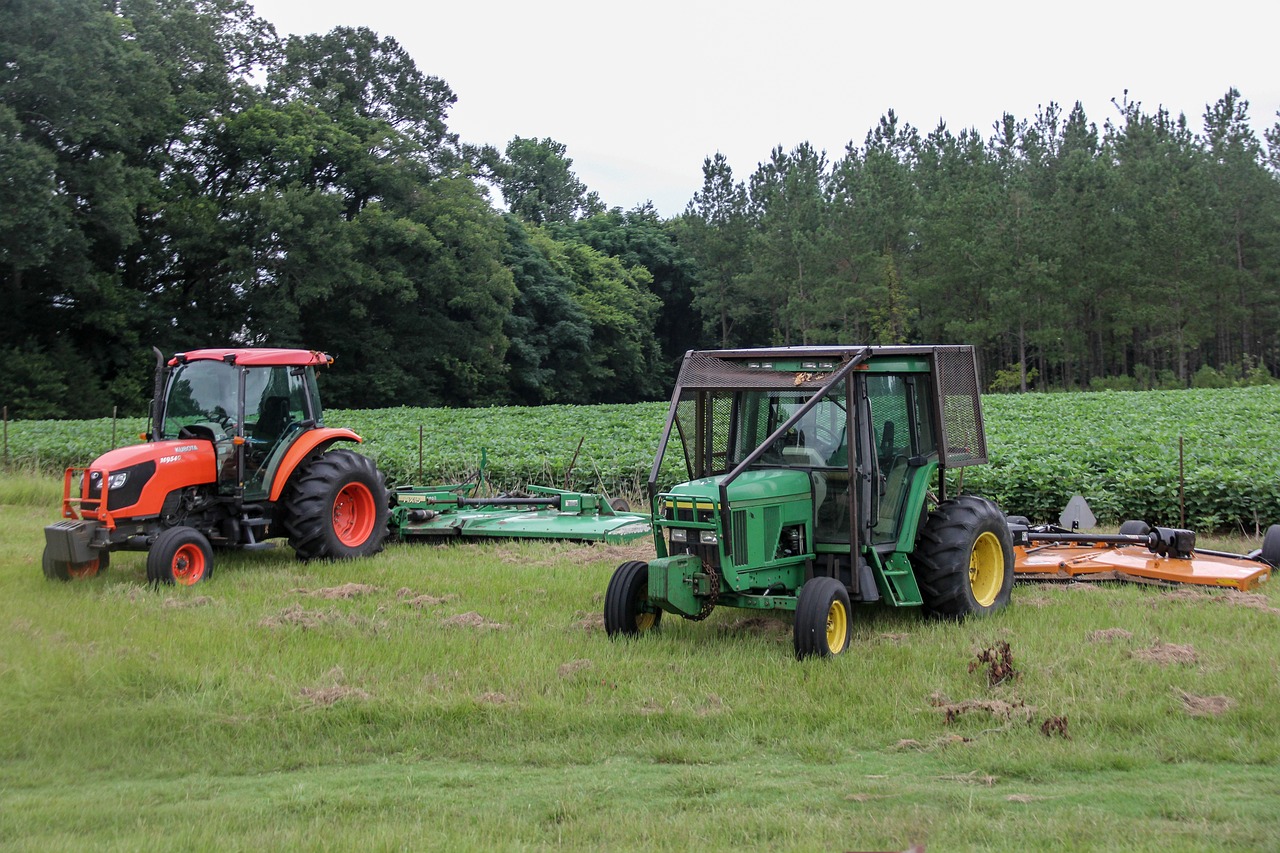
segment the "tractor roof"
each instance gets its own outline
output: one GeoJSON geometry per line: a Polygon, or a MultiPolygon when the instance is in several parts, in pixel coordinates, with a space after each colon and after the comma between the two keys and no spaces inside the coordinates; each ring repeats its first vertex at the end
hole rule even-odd
{"type": "Polygon", "coordinates": [[[703,355],[726,359],[771,359],[804,358],[839,359],[856,356],[865,349],[870,350],[871,357],[884,356],[926,356],[941,350],[955,350],[955,346],[925,345],[892,345],[874,346],[852,345],[798,345],[792,346],[692,351],[690,355],[703,355]]]}
{"type": "Polygon", "coordinates": [[[204,360],[219,361],[246,366],[298,366],[329,365],[334,360],[325,353],[310,350],[273,348],[227,348],[225,349],[204,349],[175,354],[169,362],[170,367],[182,363],[204,360]]]}

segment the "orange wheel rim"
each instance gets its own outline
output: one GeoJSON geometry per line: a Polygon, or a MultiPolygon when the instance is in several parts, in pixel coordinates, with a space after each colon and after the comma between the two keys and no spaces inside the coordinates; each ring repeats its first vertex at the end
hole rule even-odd
{"type": "Polygon", "coordinates": [[[360,483],[348,483],[338,494],[334,502],[332,517],[335,534],[341,544],[348,547],[356,547],[362,545],[369,537],[372,532],[376,515],[375,502],[371,489],[360,483]]]}
{"type": "Polygon", "coordinates": [[[205,556],[201,548],[193,544],[187,544],[179,548],[175,554],[171,566],[171,572],[175,582],[186,585],[191,585],[202,579],[205,574],[207,568],[205,556]]]}
{"type": "Polygon", "coordinates": [[[100,568],[100,559],[94,559],[83,563],[70,565],[67,569],[68,576],[73,579],[84,579],[96,576],[100,568]]]}

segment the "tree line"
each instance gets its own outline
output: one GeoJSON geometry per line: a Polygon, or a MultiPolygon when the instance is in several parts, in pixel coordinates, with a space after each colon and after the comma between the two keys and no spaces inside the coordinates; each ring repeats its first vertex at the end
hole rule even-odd
{"type": "Polygon", "coordinates": [[[682,352],[695,347],[820,343],[974,343],[992,389],[1158,387],[1268,380],[1280,363],[1280,122],[1259,141],[1249,126],[1248,104],[1234,88],[1205,112],[1203,129],[1126,99],[1102,125],[1051,104],[1029,121],[1003,115],[989,135],[939,127],[925,135],[890,113],[835,160],[807,143],[774,150],[743,182],[719,153],[703,163],[704,183],[681,215],[663,220],[652,207],[610,208],[576,178],[564,144],[517,136],[502,150],[468,144],[447,128],[454,95],[445,81],[424,73],[395,40],[358,27],[282,38],[242,0],[0,0],[0,291],[0,399],[15,417],[85,417],[145,410],[152,345],[165,352],[224,345],[302,346],[326,350],[339,359],[325,377],[326,405],[341,407],[626,402],[665,397],[682,352]]]}

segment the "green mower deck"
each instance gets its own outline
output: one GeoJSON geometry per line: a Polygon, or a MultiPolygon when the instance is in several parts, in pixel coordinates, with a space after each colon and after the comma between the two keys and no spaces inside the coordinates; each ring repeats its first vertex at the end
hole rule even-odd
{"type": "Polygon", "coordinates": [[[465,496],[466,492],[475,490],[474,483],[448,486],[402,487],[394,491],[391,524],[392,534],[401,540],[432,537],[481,539],[514,538],[627,544],[652,537],[650,514],[631,512],[599,495],[535,486],[527,486],[528,495],[478,498],[465,496]]]}

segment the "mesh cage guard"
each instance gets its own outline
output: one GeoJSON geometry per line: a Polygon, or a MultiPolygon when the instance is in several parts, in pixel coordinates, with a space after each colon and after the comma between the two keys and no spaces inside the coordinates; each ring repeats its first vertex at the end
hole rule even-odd
{"type": "Polygon", "coordinates": [[[939,432],[940,461],[943,467],[954,468],[987,463],[987,451],[977,375],[976,354],[971,345],[939,346],[933,348],[933,370],[936,393],[936,406],[941,428],[939,432]]]}

